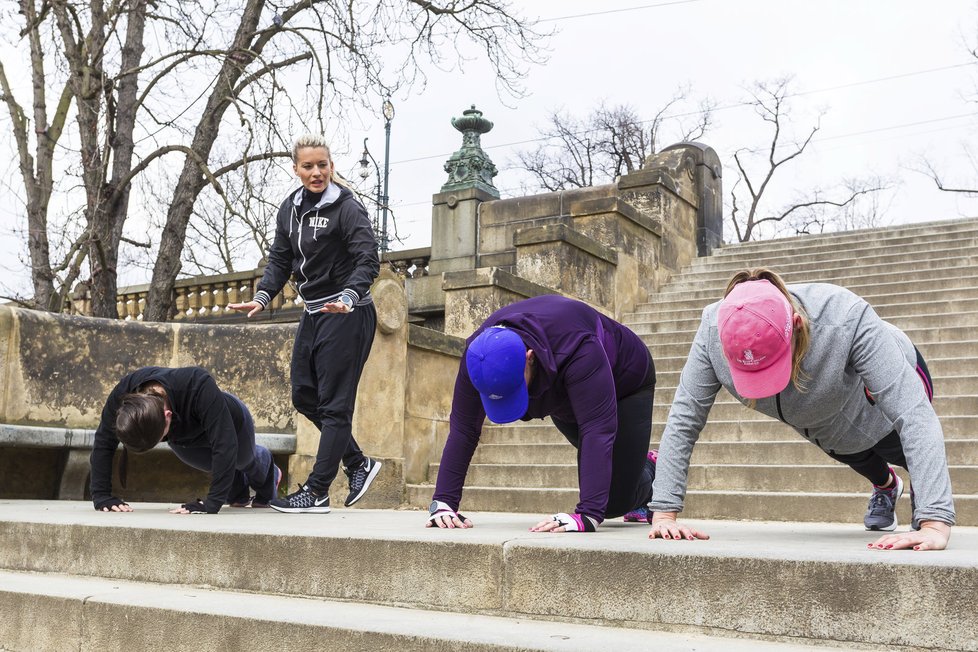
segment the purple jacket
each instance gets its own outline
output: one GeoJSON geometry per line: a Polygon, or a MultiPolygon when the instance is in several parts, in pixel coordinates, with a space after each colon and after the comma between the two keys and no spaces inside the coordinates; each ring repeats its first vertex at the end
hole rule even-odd
{"type": "MultiPolygon", "coordinates": [[[[529,406],[523,421],[549,416],[578,425],[580,434],[580,500],[575,511],[602,522],[607,505],[612,467],[612,450],[617,431],[617,401],[640,388],[649,368],[648,348],[634,332],[581,302],[554,295],[546,295],[511,304],[493,313],[467,340],[467,345],[485,329],[502,323],[520,335],[527,347],[535,352],[537,361],[534,376],[529,386],[529,406]]],[[[463,355],[456,381],[450,419],[450,432],[443,452],[433,499],[444,502],[457,510],[460,503],[465,476],[480,437],[485,414],[478,392],[471,384],[463,355]]]]}

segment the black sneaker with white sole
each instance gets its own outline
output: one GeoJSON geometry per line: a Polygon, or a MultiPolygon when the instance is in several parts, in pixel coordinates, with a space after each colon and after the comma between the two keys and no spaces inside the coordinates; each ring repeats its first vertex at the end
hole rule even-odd
{"type": "Polygon", "coordinates": [[[288,495],[283,498],[275,498],[269,502],[268,506],[275,510],[286,513],[330,513],[330,501],[328,495],[317,495],[306,485],[301,485],[299,490],[288,495]]]}
{"type": "Polygon", "coordinates": [[[352,469],[344,469],[345,473],[348,475],[349,481],[350,492],[344,504],[348,507],[360,500],[367,491],[382,466],[382,462],[365,457],[364,462],[359,466],[352,469]]]}

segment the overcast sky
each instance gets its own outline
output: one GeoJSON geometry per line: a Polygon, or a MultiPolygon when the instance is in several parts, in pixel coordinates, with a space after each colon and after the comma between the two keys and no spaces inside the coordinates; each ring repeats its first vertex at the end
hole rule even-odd
{"type": "MultiPolygon", "coordinates": [[[[724,163],[725,191],[734,183],[731,156],[736,148],[765,146],[767,128],[744,102],[751,82],[792,75],[797,96],[790,100],[796,135],[805,136],[821,112],[821,128],[807,153],[775,180],[774,199],[789,198],[816,186],[828,188],[844,178],[882,175],[895,181],[885,196],[886,219],[890,224],[978,215],[978,202],[966,196],[939,192],[930,179],[915,171],[925,155],[945,174],[948,185],[978,186],[978,174],[964,150],[977,134],[978,63],[969,51],[978,45],[978,0],[942,0],[925,4],[915,0],[644,0],[527,0],[517,3],[526,16],[541,18],[540,28],[554,31],[547,64],[530,68],[524,98],[499,97],[488,64],[475,59],[460,70],[430,72],[427,87],[396,95],[391,140],[390,197],[402,243],[391,245],[394,250],[430,245],[430,198],[448,178],[441,166],[462,141],[448,121],[474,103],[496,125],[482,143],[500,171],[495,183],[504,197],[518,194],[522,176],[514,167],[518,150],[534,148],[541,129],[555,109],[582,117],[601,103],[630,105],[642,119],[650,119],[681,85],[690,85],[692,99],[710,97],[717,105],[714,128],[701,140],[715,149],[724,163]]],[[[384,126],[378,116],[352,115],[331,134],[337,167],[354,180],[364,136],[368,136],[372,152],[383,165],[384,126]]],[[[29,271],[15,260],[27,250],[9,234],[19,202],[3,196],[4,230],[0,261],[8,287],[29,286],[29,271]]],[[[122,272],[119,284],[147,282],[146,270],[122,272]]],[[[282,185],[293,183],[287,167],[282,168],[282,185]]],[[[13,176],[17,167],[10,162],[5,168],[13,176]]]]}
{"type": "MultiPolygon", "coordinates": [[[[747,98],[744,88],[755,81],[794,75],[793,122],[803,137],[822,110],[821,128],[804,159],[786,169],[774,188],[785,199],[817,184],[827,188],[845,177],[884,175],[897,183],[884,199],[887,221],[895,223],[953,218],[978,213],[976,200],[937,191],[932,180],[916,172],[923,155],[947,173],[946,183],[978,186],[978,177],[962,148],[975,137],[978,66],[968,50],[978,45],[978,18],[975,0],[946,0],[925,4],[912,0],[823,0],[816,2],[777,0],[700,0],[587,2],[578,0],[537,0],[521,3],[545,21],[541,26],[559,30],[550,43],[550,62],[532,69],[527,80],[528,98],[503,102],[498,98],[487,66],[470,64],[464,72],[432,74],[424,94],[393,98],[397,112],[392,126],[390,196],[404,244],[393,249],[430,244],[430,199],[447,177],[441,166],[462,141],[448,120],[474,103],[496,126],[482,141],[500,171],[495,183],[505,197],[518,193],[520,176],[513,168],[517,149],[530,147],[554,109],[584,116],[601,102],[630,104],[642,118],[651,118],[680,85],[690,84],[693,97],[711,97],[718,105],[714,129],[702,140],[717,150],[724,164],[727,191],[735,178],[729,159],[736,148],[764,146],[768,132],[750,107],[736,106],[747,98]]],[[[370,149],[382,160],[383,134],[380,124],[368,133],[351,132],[350,154],[340,170],[354,170],[363,135],[370,135],[370,149]]]]}

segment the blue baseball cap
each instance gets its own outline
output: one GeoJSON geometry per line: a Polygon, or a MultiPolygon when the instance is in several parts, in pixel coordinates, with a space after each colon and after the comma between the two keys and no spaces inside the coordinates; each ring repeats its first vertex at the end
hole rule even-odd
{"type": "Polygon", "coordinates": [[[485,330],[470,343],[466,355],[466,364],[470,380],[479,393],[488,418],[495,423],[508,423],[520,419],[526,412],[528,405],[528,391],[524,375],[527,348],[519,335],[503,326],[494,326],[485,330]]]}

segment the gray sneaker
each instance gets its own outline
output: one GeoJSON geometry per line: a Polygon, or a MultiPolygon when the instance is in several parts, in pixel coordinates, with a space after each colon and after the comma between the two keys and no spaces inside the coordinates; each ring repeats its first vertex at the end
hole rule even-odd
{"type": "Polygon", "coordinates": [[[894,486],[886,489],[875,488],[869,502],[867,511],[864,517],[864,524],[866,529],[872,531],[893,531],[897,526],[896,504],[903,492],[903,481],[894,474],[895,482],[894,486]]]}

